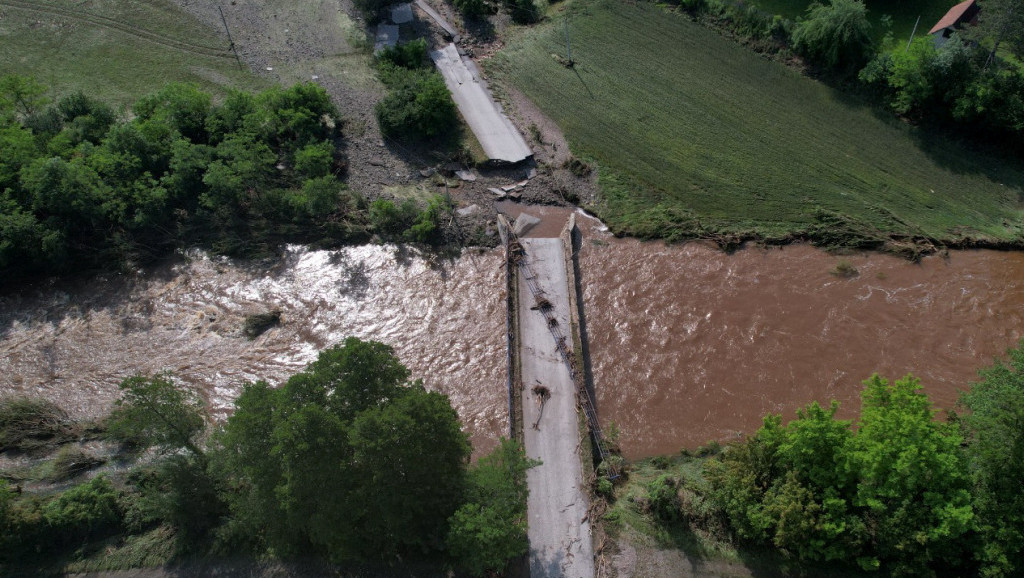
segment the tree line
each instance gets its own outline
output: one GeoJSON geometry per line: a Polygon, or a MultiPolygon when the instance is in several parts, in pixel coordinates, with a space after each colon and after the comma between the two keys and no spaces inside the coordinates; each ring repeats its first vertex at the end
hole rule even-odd
{"type": "Polygon", "coordinates": [[[980,371],[981,379],[960,397],[959,412],[950,412],[940,421],[916,378],[910,376],[890,382],[876,375],[864,382],[861,411],[858,420],[836,420],[837,402],[825,408],[815,402],[798,411],[795,419],[784,425],[780,415],[767,415],[761,428],[746,440],[730,445],[704,464],[701,477],[664,474],[649,484],[646,497],[651,512],[664,521],[724,534],[741,543],[770,548],[800,562],[852,567],[894,576],[1019,576],[1024,570],[1024,343],[1009,352],[1009,360],[980,371]]]}
{"type": "MultiPolygon", "coordinates": [[[[227,255],[265,254],[283,242],[302,242],[320,246],[367,240],[378,230],[365,200],[344,184],[347,162],[343,153],[342,119],[324,88],[311,83],[272,88],[259,93],[231,92],[219,105],[193,85],[173,84],[138,100],[129,111],[118,113],[109,106],[78,91],[48,104],[45,88],[29,78],[10,75],[0,78],[0,275],[5,279],[137,266],[168,254],[176,248],[198,244],[227,255]]],[[[419,231],[408,239],[438,244],[437,226],[448,205],[433,207],[425,217],[416,204],[408,227],[419,224],[419,231]]],[[[385,236],[399,237],[390,221],[385,236]]]]}
{"type": "Polygon", "coordinates": [[[420,562],[459,568],[475,575],[503,569],[509,560],[526,553],[526,470],[533,465],[517,442],[505,440],[489,455],[470,466],[470,443],[447,396],[426,390],[382,343],[350,339],[321,353],[316,360],[277,389],[262,381],[245,385],[232,414],[221,426],[212,426],[201,400],[167,375],[129,377],[121,385],[122,394],[106,423],[106,434],[139,452],[150,448],[159,458],[132,470],[121,483],[101,475],[51,497],[15,497],[7,483],[0,481],[0,568],[24,569],[77,549],[86,550],[111,537],[140,535],[159,527],[169,528],[177,555],[270,555],[281,558],[314,558],[338,562],[420,562]]]}
{"type": "MultiPolygon", "coordinates": [[[[1024,149],[1024,69],[1018,64],[1024,53],[1024,11],[1015,0],[978,0],[981,8],[978,26],[966,26],[939,47],[929,34],[921,33],[908,45],[886,32],[880,42],[868,18],[868,10],[862,0],[826,0],[812,3],[803,17],[794,22],[764,13],[756,7],[724,0],[672,0],[675,5],[695,19],[728,32],[756,50],[785,59],[797,54],[819,74],[863,95],[901,117],[922,125],[944,128],[987,143],[1002,143],[1019,155],[1024,149]],[[1013,56],[1004,60],[1000,47],[1013,56]]],[[[883,27],[890,21],[882,17],[883,27]]]]}

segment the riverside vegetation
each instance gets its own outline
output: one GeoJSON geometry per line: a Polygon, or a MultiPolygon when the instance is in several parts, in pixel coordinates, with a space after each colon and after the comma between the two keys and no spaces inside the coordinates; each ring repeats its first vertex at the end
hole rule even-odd
{"type": "Polygon", "coordinates": [[[414,203],[405,207],[397,223],[386,211],[371,211],[363,199],[349,190],[342,180],[346,171],[341,120],[325,89],[311,83],[257,93],[231,92],[221,104],[213,104],[210,96],[192,85],[172,84],[134,103],[131,118],[122,118],[110,106],[78,91],[47,105],[43,87],[30,78],[10,75],[0,78],[0,242],[0,273],[7,279],[31,275],[72,273],[91,269],[129,267],[164,256],[176,248],[199,243],[223,254],[264,254],[283,242],[302,242],[321,247],[370,239],[372,234],[426,243],[441,243],[439,224],[452,205],[444,199],[435,199],[425,211],[414,203]]]}
{"type": "Polygon", "coordinates": [[[715,444],[671,458],[656,458],[635,466],[627,483],[615,490],[606,484],[601,489],[613,501],[605,517],[612,532],[640,532],[652,535],[662,546],[679,547],[696,557],[745,555],[757,565],[807,575],[858,570],[892,576],[1017,576],[1024,571],[1024,501],[1019,488],[1024,475],[1024,342],[1008,353],[1009,358],[979,372],[980,380],[962,395],[960,411],[938,420],[917,380],[910,376],[890,382],[876,375],[866,380],[860,417],[854,422],[835,419],[836,403],[826,407],[812,402],[786,425],[778,415],[767,416],[761,429],[746,439],[723,448],[715,444]],[[767,558],[756,562],[758,551],[767,551],[767,558]]]}
{"type": "Polygon", "coordinates": [[[329,560],[333,563],[422,563],[434,568],[458,567],[475,576],[502,570],[509,560],[526,553],[526,470],[533,465],[516,442],[504,440],[492,453],[469,466],[470,445],[449,399],[409,380],[409,373],[385,344],[350,339],[321,353],[317,360],[276,389],[263,382],[249,383],[236,401],[233,414],[221,425],[212,425],[199,398],[175,385],[172,375],[134,376],[121,383],[122,395],[110,416],[87,436],[56,409],[44,403],[13,399],[0,408],[0,450],[20,455],[43,451],[64,440],[103,436],[116,441],[137,457],[117,472],[82,477],[82,470],[94,469],[102,459],[71,471],[75,485],[43,491],[22,491],[18,484],[32,482],[32,473],[7,471],[0,483],[0,572],[15,574],[126,568],[240,555],[329,560]]]}

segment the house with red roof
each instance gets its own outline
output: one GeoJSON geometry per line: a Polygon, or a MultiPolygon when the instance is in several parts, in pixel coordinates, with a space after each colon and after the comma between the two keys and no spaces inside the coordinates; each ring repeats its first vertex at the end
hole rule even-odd
{"type": "Polygon", "coordinates": [[[932,28],[928,33],[934,37],[937,48],[942,45],[952,34],[966,25],[973,25],[977,23],[978,15],[980,11],[980,7],[975,0],[967,0],[952,7],[932,28]]]}

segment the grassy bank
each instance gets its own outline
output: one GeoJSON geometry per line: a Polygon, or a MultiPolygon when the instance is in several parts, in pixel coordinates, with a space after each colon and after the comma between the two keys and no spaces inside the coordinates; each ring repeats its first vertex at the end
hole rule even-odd
{"type": "Polygon", "coordinates": [[[731,538],[720,513],[705,500],[708,484],[703,473],[705,463],[721,449],[715,444],[693,452],[684,452],[675,456],[664,456],[643,460],[631,465],[627,480],[616,488],[604,516],[604,526],[614,546],[610,555],[618,557],[617,566],[633,564],[633,576],[722,576],[743,577],[764,576],[781,577],[790,576],[851,577],[872,575],[849,568],[840,568],[835,564],[824,566],[802,565],[771,550],[738,544],[731,538]],[[673,483],[679,500],[679,516],[668,521],[658,515],[658,505],[652,498],[651,488],[661,485],[667,479],[673,483]]]}
{"type": "Polygon", "coordinates": [[[59,95],[79,90],[111,103],[128,104],[140,96],[156,91],[169,82],[193,82],[208,91],[222,94],[226,87],[261,88],[266,84],[239,67],[225,39],[166,0],[91,0],[85,3],[71,0],[0,0],[0,13],[3,17],[0,38],[0,72],[32,76],[59,95]]]}
{"type": "Polygon", "coordinates": [[[630,4],[601,0],[570,5],[569,25],[575,68],[566,68],[552,55],[566,53],[562,17],[523,32],[493,59],[489,70],[503,80],[519,87],[564,130],[576,154],[598,161],[603,198],[594,208],[616,233],[676,239],[698,236],[784,237],[806,236],[825,244],[879,246],[884,238],[924,238],[963,244],[977,238],[989,243],[1022,242],[1024,174],[1019,165],[980,154],[905,126],[779,64],[772,63],[709,30],[648,3],[630,4]]]}

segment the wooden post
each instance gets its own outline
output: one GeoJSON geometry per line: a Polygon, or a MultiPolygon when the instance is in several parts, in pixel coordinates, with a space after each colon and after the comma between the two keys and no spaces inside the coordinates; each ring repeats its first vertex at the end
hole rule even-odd
{"type": "Polygon", "coordinates": [[[909,51],[909,49],[913,40],[917,28],[921,18],[920,14],[912,31],[912,33],[909,40],[908,39],[908,44],[905,50],[905,52],[909,51]]]}

